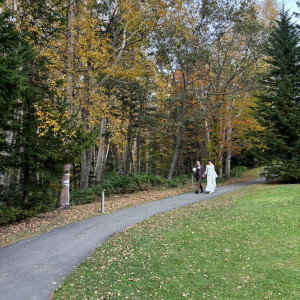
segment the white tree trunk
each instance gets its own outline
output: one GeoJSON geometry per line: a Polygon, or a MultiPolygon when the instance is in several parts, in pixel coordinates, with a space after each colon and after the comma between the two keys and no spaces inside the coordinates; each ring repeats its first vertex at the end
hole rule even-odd
{"type": "Polygon", "coordinates": [[[103,181],[104,177],[104,173],[107,159],[110,148],[110,141],[109,139],[108,144],[103,143],[99,144],[98,154],[97,159],[97,163],[98,165],[97,170],[95,170],[96,181],[99,182],[103,181]]]}
{"type": "MultiPolygon", "coordinates": [[[[67,101],[70,105],[70,115],[72,109],[71,109],[73,102],[73,72],[72,74],[73,69],[74,49],[74,13],[76,0],[67,0],[67,28],[66,33],[67,31],[66,41],[67,45],[66,62],[66,95],[67,101]]],[[[61,180],[63,187],[60,196],[60,203],[61,207],[68,207],[70,201],[69,197],[70,175],[70,171],[72,165],[68,164],[64,166],[64,170],[65,174],[63,175],[61,180]]]]}
{"type": "Polygon", "coordinates": [[[209,125],[206,119],[205,121],[205,131],[207,140],[207,144],[211,143],[210,142],[210,136],[209,125]]]}
{"type": "Polygon", "coordinates": [[[225,169],[226,175],[227,177],[231,177],[231,156],[232,158],[231,154],[231,150],[228,150],[226,154],[226,160],[225,169]]]}
{"type": "Polygon", "coordinates": [[[231,177],[231,165],[232,149],[231,151],[232,143],[231,139],[232,137],[232,131],[233,129],[230,121],[228,121],[228,126],[226,139],[227,143],[226,161],[225,166],[225,172],[227,177],[231,177]]]}
{"type": "Polygon", "coordinates": [[[101,123],[101,130],[99,144],[98,148],[97,157],[95,165],[94,175],[96,179],[96,182],[100,182],[103,181],[104,177],[104,173],[107,159],[110,147],[110,138],[107,142],[104,136],[106,132],[106,120],[102,120],[101,123]]]}

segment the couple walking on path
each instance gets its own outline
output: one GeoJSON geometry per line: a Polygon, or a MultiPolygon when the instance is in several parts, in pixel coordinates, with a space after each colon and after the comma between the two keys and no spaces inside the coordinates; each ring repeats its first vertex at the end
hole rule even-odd
{"type": "Polygon", "coordinates": [[[218,176],[215,171],[215,169],[213,163],[209,160],[205,170],[204,169],[204,168],[198,160],[196,163],[196,168],[192,168],[195,174],[197,182],[197,189],[195,192],[197,195],[201,190],[201,193],[204,192],[202,184],[202,179],[204,179],[206,174],[207,178],[207,183],[206,187],[205,192],[208,192],[210,194],[214,192],[216,187],[216,179],[218,176]]]}

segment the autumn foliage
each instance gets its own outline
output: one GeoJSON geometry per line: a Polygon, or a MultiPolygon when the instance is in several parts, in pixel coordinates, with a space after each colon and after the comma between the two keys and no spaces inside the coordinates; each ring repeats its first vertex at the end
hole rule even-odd
{"type": "Polygon", "coordinates": [[[224,172],[229,177],[233,159],[238,165],[241,159],[247,157],[251,142],[246,134],[247,129],[257,127],[255,120],[249,113],[253,98],[258,89],[258,74],[264,67],[261,49],[277,11],[267,0],[254,3],[244,0],[195,1],[187,0],[152,0],[148,1],[124,0],[101,1],[55,0],[44,1],[22,0],[1,1],[1,38],[9,44],[17,40],[33,55],[29,58],[22,58],[22,49],[1,48],[1,63],[10,57],[9,50],[21,56],[15,65],[11,63],[11,84],[1,79],[1,106],[8,105],[0,128],[1,140],[1,196],[7,206],[50,207],[60,204],[59,195],[61,189],[86,190],[106,181],[104,176],[108,171],[120,175],[147,173],[171,178],[189,172],[196,160],[213,160],[221,177],[224,172]],[[61,179],[61,175],[67,176],[70,180],[61,179]],[[3,34],[9,29],[10,35],[3,34]]]}

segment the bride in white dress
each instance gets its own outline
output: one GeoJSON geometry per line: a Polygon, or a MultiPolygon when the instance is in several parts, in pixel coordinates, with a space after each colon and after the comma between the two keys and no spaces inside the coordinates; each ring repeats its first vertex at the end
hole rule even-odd
{"type": "Polygon", "coordinates": [[[207,176],[207,185],[205,191],[206,192],[207,192],[210,194],[214,192],[216,187],[216,179],[218,176],[215,170],[213,163],[210,160],[206,166],[205,176],[206,174],[207,176]]]}

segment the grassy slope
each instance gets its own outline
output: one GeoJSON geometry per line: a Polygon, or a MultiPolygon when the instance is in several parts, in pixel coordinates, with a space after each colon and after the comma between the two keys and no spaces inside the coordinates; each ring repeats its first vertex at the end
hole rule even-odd
{"type": "Polygon", "coordinates": [[[198,299],[204,298],[215,299],[300,299],[299,225],[300,221],[300,185],[277,186],[273,185],[256,185],[213,199],[152,218],[127,230],[101,246],[96,253],[79,267],[54,294],[53,299],[198,299]]]}

